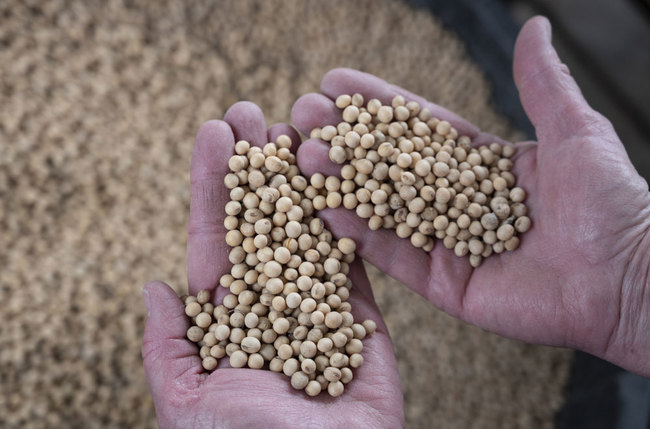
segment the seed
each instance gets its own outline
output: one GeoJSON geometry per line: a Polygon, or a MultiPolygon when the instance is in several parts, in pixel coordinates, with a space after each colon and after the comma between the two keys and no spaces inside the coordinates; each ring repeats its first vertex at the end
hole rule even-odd
{"type": "Polygon", "coordinates": [[[291,385],[294,389],[301,390],[305,388],[308,384],[310,380],[309,379],[308,375],[301,371],[295,371],[291,376],[291,385]]]}
{"type": "Polygon", "coordinates": [[[247,364],[249,368],[254,369],[260,369],[263,367],[264,363],[264,359],[262,355],[258,353],[254,353],[248,356],[247,364]]]}
{"type": "Polygon", "coordinates": [[[477,239],[471,239],[468,244],[468,248],[471,255],[479,255],[483,252],[484,248],[484,243],[477,239]]]}
{"type": "Polygon", "coordinates": [[[394,116],[393,108],[389,106],[383,106],[378,109],[377,114],[377,118],[383,123],[387,124],[391,122],[394,116]]]}
{"type": "Polygon", "coordinates": [[[242,350],[248,353],[255,353],[259,351],[261,347],[261,343],[260,343],[259,339],[249,336],[242,340],[240,345],[242,350]]]}
{"type": "Polygon", "coordinates": [[[352,98],[350,95],[343,94],[343,95],[338,96],[335,102],[336,106],[340,109],[344,109],[345,108],[351,104],[352,98]]]}
{"type": "Polygon", "coordinates": [[[337,246],[340,251],[345,255],[349,255],[354,253],[356,249],[356,245],[354,241],[352,239],[348,238],[341,238],[338,242],[337,246]]]}
{"type": "Polygon", "coordinates": [[[373,334],[376,330],[376,323],[373,321],[369,319],[365,321],[362,324],[368,334],[373,334]]]}
{"type": "Polygon", "coordinates": [[[339,381],[334,381],[336,382],[331,382],[329,383],[327,388],[328,392],[332,397],[336,397],[340,396],[343,392],[344,391],[344,387],[343,383],[339,381]]]}
{"type": "Polygon", "coordinates": [[[530,219],[526,216],[522,216],[517,218],[514,224],[514,226],[517,232],[521,233],[525,233],[526,232],[530,229],[531,223],[530,219]]]}
{"type": "Polygon", "coordinates": [[[273,358],[269,363],[269,369],[273,372],[282,372],[283,367],[284,363],[281,358],[273,358]]]}
{"type": "Polygon", "coordinates": [[[355,354],[350,355],[349,362],[350,367],[354,368],[358,368],[359,367],[363,364],[364,360],[363,355],[357,353],[355,354]]]}
{"type": "Polygon", "coordinates": [[[497,229],[499,222],[498,218],[497,218],[496,214],[492,213],[487,213],[481,217],[481,224],[485,229],[489,231],[497,229]]]}
{"type": "Polygon", "coordinates": [[[342,116],[345,121],[349,123],[352,123],[356,121],[358,117],[360,112],[358,107],[353,105],[348,105],[343,111],[342,116]]]}
{"type": "Polygon", "coordinates": [[[274,261],[270,261],[265,264],[264,265],[264,274],[271,278],[279,277],[282,272],[282,267],[278,262],[274,261]]]}
{"type": "Polygon", "coordinates": [[[317,368],[314,360],[309,358],[305,358],[301,363],[301,370],[306,374],[310,375],[315,373],[317,368]]]}
{"type": "Polygon", "coordinates": [[[226,355],[226,351],[225,348],[219,345],[216,345],[210,348],[210,355],[216,359],[220,359],[226,355]]]}
{"type": "Polygon", "coordinates": [[[509,195],[511,200],[516,203],[520,203],[524,201],[526,197],[526,193],[523,189],[519,187],[516,187],[511,190],[509,195]]]}
{"type": "Polygon", "coordinates": [[[314,380],[310,381],[309,382],[305,388],[305,391],[308,395],[313,397],[318,395],[321,391],[322,390],[321,385],[318,381],[314,380]]]}
{"type": "Polygon", "coordinates": [[[324,322],[327,327],[331,329],[335,329],[341,326],[342,321],[342,317],[340,313],[333,311],[326,314],[324,322]]]}
{"type": "Polygon", "coordinates": [[[475,268],[481,265],[482,261],[482,256],[473,254],[469,258],[471,266],[475,268]]]}
{"type": "Polygon", "coordinates": [[[347,336],[340,332],[338,332],[333,335],[332,336],[331,338],[335,347],[339,348],[344,347],[348,340],[347,336]]]}
{"type": "Polygon", "coordinates": [[[299,367],[299,363],[297,359],[293,358],[291,358],[285,361],[283,366],[282,371],[285,375],[290,377],[297,371],[299,367]]]}
{"type": "Polygon", "coordinates": [[[210,299],[210,291],[206,289],[199,291],[196,297],[198,303],[202,305],[208,303],[210,299]]]}
{"type": "Polygon", "coordinates": [[[197,326],[192,326],[188,329],[187,333],[187,337],[190,341],[194,342],[198,342],[202,340],[204,335],[204,330],[197,326]]]}
{"type": "Polygon", "coordinates": [[[197,302],[192,302],[188,304],[187,303],[185,310],[186,315],[190,317],[194,317],[198,315],[202,310],[202,305],[197,302]]]}
{"type": "Polygon", "coordinates": [[[504,246],[506,250],[511,251],[512,251],[518,248],[520,243],[520,239],[518,237],[514,236],[512,237],[506,241],[504,246]]]}
{"type": "Polygon", "coordinates": [[[459,181],[462,185],[467,186],[472,186],[475,182],[476,178],[475,173],[471,170],[465,170],[460,174],[459,181]]]}
{"type": "Polygon", "coordinates": [[[330,382],[335,382],[340,380],[342,374],[340,369],[330,366],[324,370],[323,374],[326,380],[330,382]]]}
{"type": "Polygon", "coordinates": [[[504,224],[497,229],[496,234],[498,239],[505,242],[506,241],[513,237],[515,231],[513,226],[509,224],[504,224]]]}
{"type": "Polygon", "coordinates": [[[285,318],[277,318],[273,323],[273,330],[279,334],[284,334],[289,331],[290,326],[290,322],[285,318]]]}
{"type": "Polygon", "coordinates": [[[305,357],[307,358],[311,358],[315,356],[317,352],[317,348],[316,344],[312,341],[307,340],[303,342],[300,347],[300,354],[305,357]]]}
{"type": "Polygon", "coordinates": [[[245,366],[248,362],[248,355],[244,352],[240,350],[237,350],[230,355],[230,363],[231,367],[236,368],[241,368],[245,366]]]}
{"type": "Polygon", "coordinates": [[[458,257],[462,257],[466,255],[469,251],[469,246],[467,242],[465,241],[458,241],[455,246],[454,248],[454,252],[458,257]]]}
{"type": "Polygon", "coordinates": [[[218,362],[214,357],[210,356],[206,356],[202,361],[202,365],[206,370],[210,371],[214,370],[217,366],[218,362]]]}
{"type": "Polygon", "coordinates": [[[329,157],[331,161],[337,164],[343,164],[347,159],[347,155],[345,149],[341,147],[337,146],[333,146],[329,151],[329,157]]]}

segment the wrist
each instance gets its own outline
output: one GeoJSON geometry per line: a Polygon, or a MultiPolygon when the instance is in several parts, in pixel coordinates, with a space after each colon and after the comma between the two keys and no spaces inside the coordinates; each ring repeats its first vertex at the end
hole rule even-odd
{"type": "Polygon", "coordinates": [[[618,324],[614,327],[604,352],[599,356],[630,371],[650,378],[650,220],[643,229],[638,243],[632,251],[626,269],[620,291],[618,324]]]}

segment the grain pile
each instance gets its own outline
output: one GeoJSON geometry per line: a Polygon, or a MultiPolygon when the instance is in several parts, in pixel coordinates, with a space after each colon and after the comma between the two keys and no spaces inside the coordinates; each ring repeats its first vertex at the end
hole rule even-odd
{"type": "MultiPolygon", "coordinates": [[[[154,277],[168,281],[180,292],[185,286],[185,232],[189,202],[189,164],[193,135],[205,119],[221,117],[229,105],[243,98],[260,103],[270,123],[287,118],[293,101],[304,92],[317,90],[320,78],[330,68],[344,65],[369,71],[457,111],[486,130],[509,139],[517,135],[488,104],[489,87],[456,38],[426,13],[410,9],[398,2],[230,1],[191,3],[176,1],[54,1],[46,2],[0,2],[0,310],[0,427],[155,427],[153,408],[141,366],[140,341],[145,313],[139,291],[144,283],[154,277]],[[363,49],[350,40],[364,40],[363,49]],[[328,23],[337,22],[336,32],[328,23]]],[[[554,410],[560,405],[569,355],[565,352],[508,341],[458,322],[437,311],[405,289],[373,270],[371,274],[379,302],[393,336],[405,389],[407,425],[426,428],[432,420],[445,427],[551,427],[554,410]]]]}
{"type": "Polygon", "coordinates": [[[348,300],[353,283],[348,275],[355,258],[356,243],[346,236],[334,241],[332,234],[316,215],[314,201],[328,192],[321,174],[313,174],[309,181],[299,171],[295,155],[290,150],[292,142],[289,136],[281,135],[273,142],[269,142],[260,148],[244,140],[238,141],[228,163],[230,171],[223,179],[231,200],[225,204],[225,242],[230,248],[228,258],[232,266],[219,280],[219,285],[228,291],[216,307],[210,299],[211,292],[205,288],[196,295],[183,297],[186,315],[192,319],[186,337],[198,346],[203,368],[209,372],[217,369],[219,360],[227,356],[232,368],[268,369],[286,375],[294,389],[303,390],[311,397],[326,391],[333,397],[339,397],[354,375],[352,370],[364,364],[362,339],[376,331],[376,321],[368,320],[355,322],[351,304],[348,300]]]}
{"type": "Polygon", "coordinates": [[[342,122],[311,130],[310,137],[323,139],[330,144],[329,159],[337,164],[344,164],[339,171],[343,179],[332,192],[328,193],[327,206],[333,209],[341,205],[367,220],[369,229],[394,229],[397,237],[409,239],[412,245],[429,253],[434,247],[436,237],[459,257],[469,255],[469,263],[477,268],[485,257],[517,249],[520,241],[518,234],[528,231],[531,223],[524,200],[526,195],[524,190],[516,186],[516,177],[511,171],[516,146],[493,143],[474,149],[468,136],[459,136],[457,130],[447,121],[432,116],[431,112],[414,101],[406,102],[402,95],[394,96],[391,105],[383,105],[378,99],[364,100],[362,94],[341,94],[334,103],[342,110],[342,122]]]}

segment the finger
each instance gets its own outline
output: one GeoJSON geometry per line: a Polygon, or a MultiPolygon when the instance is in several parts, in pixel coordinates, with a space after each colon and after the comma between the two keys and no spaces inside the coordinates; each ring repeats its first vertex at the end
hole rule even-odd
{"type": "Polygon", "coordinates": [[[188,281],[190,293],[194,295],[201,289],[214,290],[218,283],[220,276],[229,270],[228,261],[228,249],[225,243],[224,207],[229,198],[229,193],[223,182],[225,176],[229,171],[228,160],[234,149],[235,139],[229,125],[222,121],[213,120],[206,123],[199,129],[193,151],[190,172],[190,216],[188,228],[188,242],[187,259],[188,281]]]}
{"type": "Polygon", "coordinates": [[[510,142],[500,137],[484,132],[480,132],[476,137],[472,139],[471,145],[474,147],[480,147],[478,146],[488,145],[494,142],[504,145],[510,144],[510,142]]]}
{"type": "Polygon", "coordinates": [[[172,289],[167,285],[161,282],[151,282],[144,287],[143,294],[148,314],[143,337],[142,354],[145,371],[154,399],[158,396],[168,396],[173,394],[173,386],[169,383],[176,383],[182,378],[200,377],[202,371],[201,362],[197,352],[196,346],[186,339],[186,332],[189,327],[189,323],[185,314],[183,304],[172,289]]]}
{"type": "Polygon", "coordinates": [[[354,211],[343,208],[327,209],[318,212],[318,216],[324,220],[333,234],[337,237],[348,237],[353,239],[357,246],[357,254],[381,270],[418,291],[417,286],[426,284],[429,271],[430,258],[429,254],[411,244],[410,240],[400,238],[396,235],[394,230],[384,229],[373,231],[368,228],[366,220],[358,217],[354,211]]]}
{"type": "Polygon", "coordinates": [[[341,166],[334,163],[329,159],[329,144],[319,139],[309,139],[302,143],[298,149],[297,158],[298,165],[303,175],[309,177],[315,173],[320,173],[326,176],[336,176],[341,178],[340,172],[341,166]]]}
{"type": "Polygon", "coordinates": [[[603,117],[590,108],[575,81],[571,76],[566,65],[562,63],[551,43],[551,29],[549,21],[543,17],[539,16],[531,19],[524,25],[516,41],[514,56],[514,76],[522,104],[533,125],[536,129],[538,140],[546,142],[559,142],[573,136],[583,136],[587,133],[603,133],[603,127],[611,127],[603,117]]]}
{"type": "Polygon", "coordinates": [[[390,104],[395,95],[403,95],[407,101],[415,101],[423,107],[428,108],[435,117],[449,121],[457,130],[460,135],[466,135],[474,139],[478,134],[480,129],[460,116],[440,106],[397,86],[391,84],[373,75],[355,70],[344,68],[337,68],[326,73],[321,82],[321,92],[334,100],[340,95],[358,93],[362,94],[365,101],[375,97],[385,104],[390,104]]]}
{"type": "Polygon", "coordinates": [[[286,135],[290,138],[292,143],[290,148],[291,152],[296,153],[301,142],[300,136],[296,129],[288,124],[284,123],[278,123],[273,125],[268,129],[267,134],[267,138],[268,142],[275,142],[277,138],[281,135],[286,135]]]}
{"type": "Polygon", "coordinates": [[[348,301],[351,305],[355,323],[362,323],[366,320],[371,320],[375,322],[377,327],[376,332],[363,339],[363,348],[362,355],[364,359],[364,364],[354,371],[354,376],[359,382],[346,385],[346,394],[353,398],[358,398],[366,402],[376,400],[386,401],[386,406],[401,410],[402,398],[401,383],[397,369],[397,365],[388,329],[384,322],[379,309],[374,299],[368,278],[361,260],[357,259],[351,264],[349,277],[353,284],[348,301]],[[370,391],[361,384],[361,380],[384,380],[386,388],[374,392],[370,391]]]}
{"type": "Polygon", "coordinates": [[[224,121],[228,123],[232,129],[236,141],[245,140],[251,144],[261,147],[268,143],[267,138],[267,129],[263,112],[256,104],[245,101],[235,103],[229,108],[224,117],[224,121]]]}
{"type": "Polygon", "coordinates": [[[400,281],[440,309],[457,317],[460,308],[465,286],[469,280],[472,270],[468,257],[458,258],[453,251],[444,247],[440,240],[436,240],[435,248],[429,253],[413,246],[409,239],[399,238],[394,230],[382,229],[374,231],[369,229],[365,219],[359,218],[354,211],[342,208],[321,210],[317,215],[326,222],[335,237],[348,237],[353,239],[357,246],[357,254],[380,270],[400,281]]]}
{"type": "Polygon", "coordinates": [[[341,110],[337,108],[333,101],[329,98],[321,94],[312,93],[301,96],[294,104],[291,113],[291,120],[302,133],[309,136],[312,129],[323,127],[327,125],[335,125],[342,121],[341,110]]]}
{"type": "MultiPolygon", "coordinates": [[[[331,99],[321,94],[310,93],[303,96],[298,99],[294,105],[292,111],[292,121],[303,134],[309,135],[312,129],[317,128],[321,128],[326,125],[335,125],[341,121],[341,111],[337,108],[331,99]]],[[[499,137],[483,132],[478,132],[471,135],[473,146],[477,146],[489,144],[495,142],[502,144],[507,144],[507,141],[499,137]]],[[[426,101],[419,97],[420,104],[426,101]]]]}

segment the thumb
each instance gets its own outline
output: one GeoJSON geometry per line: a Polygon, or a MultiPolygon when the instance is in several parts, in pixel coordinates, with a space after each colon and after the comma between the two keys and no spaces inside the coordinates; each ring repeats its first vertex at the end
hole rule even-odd
{"type": "Polygon", "coordinates": [[[558,143],[571,137],[578,137],[600,133],[606,128],[611,127],[606,119],[590,108],[577,84],[571,76],[567,66],[562,63],[551,43],[551,25],[545,17],[538,16],[529,20],[523,27],[517,39],[514,54],[514,76],[522,104],[536,130],[538,140],[542,142],[558,143]]]}
{"type": "Polygon", "coordinates": [[[164,283],[155,281],[146,285],[143,290],[143,295],[148,314],[144,331],[142,351],[145,373],[155,400],[160,395],[169,395],[182,378],[197,376],[201,371],[201,363],[197,353],[196,346],[186,339],[186,334],[189,324],[185,314],[183,304],[172,289],[164,283]]]}

